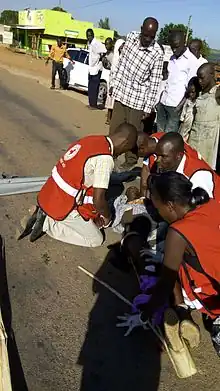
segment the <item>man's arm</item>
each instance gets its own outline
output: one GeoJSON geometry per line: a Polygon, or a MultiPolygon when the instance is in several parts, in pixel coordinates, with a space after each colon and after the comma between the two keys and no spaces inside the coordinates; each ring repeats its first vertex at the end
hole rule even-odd
{"type": "Polygon", "coordinates": [[[99,214],[105,218],[106,222],[111,220],[111,215],[109,209],[108,204],[106,200],[106,189],[100,188],[94,188],[93,201],[93,203],[96,209],[99,213],[99,214]]]}
{"type": "Polygon", "coordinates": [[[150,293],[152,294],[150,301],[146,304],[141,306],[140,309],[142,313],[141,317],[142,321],[145,321],[151,317],[157,308],[161,307],[170,296],[174,288],[178,275],[178,271],[183,260],[184,253],[186,249],[187,244],[182,236],[174,229],[170,228],[167,235],[165,245],[164,261],[162,269],[160,278],[158,282],[150,293]]]}
{"type": "Polygon", "coordinates": [[[50,51],[49,55],[46,61],[46,65],[48,63],[51,58],[53,60],[55,53],[55,48],[53,45],[50,51]]]}
{"type": "Polygon", "coordinates": [[[148,91],[146,91],[146,99],[144,111],[145,113],[149,114],[151,113],[156,101],[157,94],[162,80],[163,60],[163,55],[162,55],[158,57],[158,58],[155,62],[153,68],[152,68],[150,77],[149,82],[149,86],[150,84],[148,91]]]}
{"type": "Polygon", "coordinates": [[[141,173],[140,189],[140,193],[142,197],[146,197],[147,189],[147,184],[148,178],[150,174],[150,170],[148,165],[147,162],[143,162],[143,165],[141,173]]]}
{"type": "Polygon", "coordinates": [[[106,191],[109,187],[110,177],[114,167],[114,162],[112,156],[106,155],[102,155],[100,156],[92,158],[95,159],[94,174],[93,189],[94,187],[93,203],[97,211],[103,216],[105,221],[105,225],[107,225],[111,218],[111,216],[107,201],[106,200],[106,191]]]}

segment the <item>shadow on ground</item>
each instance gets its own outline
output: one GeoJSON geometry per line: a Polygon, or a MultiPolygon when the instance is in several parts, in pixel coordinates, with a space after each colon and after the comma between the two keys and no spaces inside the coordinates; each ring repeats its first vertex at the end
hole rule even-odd
{"type": "MultiPolygon", "coordinates": [[[[154,391],[158,389],[160,373],[160,346],[151,331],[145,332],[141,329],[136,329],[129,337],[124,337],[125,330],[120,328],[116,328],[117,316],[130,311],[130,308],[97,282],[93,282],[93,293],[97,296],[95,304],[89,316],[87,333],[77,363],[83,368],[80,391],[141,391],[145,390],[154,391]]],[[[96,275],[100,279],[106,282],[120,292],[127,298],[131,300],[138,291],[138,286],[134,276],[128,274],[124,274],[113,268],[106,259],[96,275]]]]}
{"type": "Polygon", "coordinates": [[[12,327],[12,314],[9,294],[8,289],[7,277],[6,264],[5,251],[4,240],[0,235],[0,304],[2,315],[3,321],[8,338],[7,344],[9,361],[11,375],[12,389],[14,391],[28,391],[28,390],[18,351],[14,334],[12,327]]]}

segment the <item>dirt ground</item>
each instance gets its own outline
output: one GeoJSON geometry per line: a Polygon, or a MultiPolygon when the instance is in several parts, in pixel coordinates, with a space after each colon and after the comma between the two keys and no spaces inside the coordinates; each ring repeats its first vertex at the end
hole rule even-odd
{"type": "MultiPolygon", "coordinates": [[[[141,391],[145,390],[154,391],[184,391],[188,386],[191,391],[219,390],[219,361],[211,345],[208,333],[204,331],[200,318],[198,318],[202,332],[201,346],[193,352],[198,373],[190,379],[179,380],[176,376],[166,354],[161,354],[157,342],[151,332],[136,331],[130,336],[124,339],[122,330],[115,327],[117,316],[129,311],[128,307],[105,289],[78,270],[77,266],[82,265],[115,288],[130,300],[138,290],[133,276],[120,273],[107,262],[108,244],[120,240],[119,236],[108,230],[106,244],[96,249],[81,248],[57,242],[45,236],[33,245],[27,239],[17,243],[15,236],[20,220],[27,212],[29,206],[35,203],[35,195],[1,197],[0,212],[1,235],[5,243],[6,253],[2,255],[0,276],[1,304],[4,319],[8,327],[12,321],[16,341],[9,339],[9,350],[14,390],[45,391],[141,391]]],[[[38,69],[46,72],[42,60],[31,60],[26,56],[9,53],[3,49],[0,58],[0,65],[10,67],[9,71],[0,68],[0,112],[1,122],[0,145],[0,170],[11,174],[44,176],[49,174],[54,164],[66,148],[75,138],[88,134],[107,134],[108,129],[105,125],[105,112],[90,112],[75,92],[70,91],[72,99],[64,93],[50,90],[33,79],[23,77],[11,70],[20,68],[37,75],[38,69]]]]}

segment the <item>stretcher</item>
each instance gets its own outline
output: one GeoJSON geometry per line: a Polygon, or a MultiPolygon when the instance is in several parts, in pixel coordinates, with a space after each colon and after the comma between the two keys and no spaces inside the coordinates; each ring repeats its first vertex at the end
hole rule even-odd
{"type": "MultiPolygon", "coordinates": [[[[27,177],[11,176],[7,174],[3,173],[0,177],[0,196],[19,195],[19,194],[34,193],[39,192],[42,187],[48,179],[48,176],[42,177],[27,177]]],[[[110,185],[117,185],[123,182],[128,182],[133,180],[140,174],[138,170],[132,170],[134,171],[118,173],[113,172],[110,181],[110,185]]]]}

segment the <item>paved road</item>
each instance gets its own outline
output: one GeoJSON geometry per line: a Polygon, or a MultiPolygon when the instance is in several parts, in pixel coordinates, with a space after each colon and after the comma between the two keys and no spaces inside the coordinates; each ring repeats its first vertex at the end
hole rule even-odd
{"type": "MultiPolygon", "coordinates": [[[[82,265],[123,293],[127,297],[131,299],[137,287],[131,276],[124,276],[112,268],[105,259],[108,251],[106,246],[98,249],[83,249],[56,242],[46,237],[32,245],[26,239],[20,242],[15,241],[15,232],[20,220],[35,201],[33,194],[6,198],[1,198],[0,206],[1,234],[5,242],[6,252],[5,259],[9,296],[12,312],[12,320],[21,366],[13,343],[11,347],[14,390],[26,391],[25,380],[30,391],[129,391],[184,390],[189,385],[192,390],[219,390],[218,361],[208,341],[208,336],[204,333],[201,349],[194,353],[200,373],[189,380],[178,380],[175,375],[165,354],[160,357],[160,351],[152,334],[140,331],[127,338],[123,338],[123,331],[115,328],[116,316],[129,309],[98,283],[94,283],[77,269],[77,265],[82,265]]],[[[33,81],[12,75],[0,69],[0,114],[1,122],[0,145],[0,157],[1,171],[22,175],[47,175],[61,152],[75,137],[89,133],[101,133],[108,130],[103,128],[104,120],[104,112],[90,112],[81,102],[73,100],[58,92],[50,91],[33,81]]],[[[1,260],[0,285],[3,292],[3,311],[8,325],[11,319],[7,291],[4,284],[4,259],[1,260]]],[[[118,238],[108,234],[108,243],[118,238]]]]}

